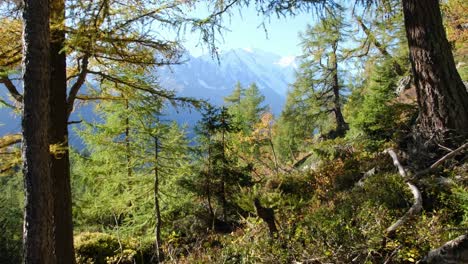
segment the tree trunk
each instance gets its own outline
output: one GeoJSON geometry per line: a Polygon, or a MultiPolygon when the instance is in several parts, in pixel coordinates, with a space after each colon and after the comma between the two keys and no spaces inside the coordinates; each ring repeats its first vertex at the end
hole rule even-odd
{"type": "Polygon", "coordinates": [[[23,14],[24,29],[23,36],[24,49],[23,60],[23,84],[24,90],[22,123],[23,137],[23,149],[24,179],[26,199],[23,236],[24,242],[24,263],[52,264],[56,262],[54,247],[53,225],[54,221],[53,215],[54,209],[53,199],[52,180],[49,165],[49,146],[48,139],[49,107],[48,103],[49,97],[50,65],[49,48],[50,35],[49,22],[49,0],[25,0],[23,14]]]}
{"type": "MultiPolygon", "coordinates": [[[[132,173],[131,161],[130,142],[130,133],[129,114],[129,102],[127,98],[125,98],[125,109],[126,113],[125,120],[125,145],[126,149],[127,175],[129,179],[131,179],[132,173]]],[[[122,97],[124,97],[123,94],[122,97]]]]}
{"type": "Polygon", "coordinates": [[[65,40],[64,24],[65,14],[65,4],[64,0],[52,0],[50,5],[51,9],[51,32],[50,51],[51,67],[50,96],[49,101],[50,111],[49,144],[56,146],[55,151],[50,154],[51,162],[51,172],[54,188],[54,209],[55,227],[55,247],[57,259],[57,263],[75,263],[73,243],[72,206],[71,197],[70,174],[68,135],[67,91],[66,68],[66,55],[63,49],[65,40]]]}
{"type": "Polygon", "coordinates": [[[213,171],[212,169],[211,154],[211,141],[210,141],[208,149],[208,173],[206,174],[205,181],[205,189],[207,197],[208,207],[210,215],[211,225],[211,229],[215,230],[214,229],[215,216],[214,211],[212,204],[211,197],[211,179],[213,171]]]}
{"type": "Polygon", "coordinates": [[[254,198],[254,205],[256,209],[257,215],[266,223],[267,223],[271,237],[275,238],[276,235],[277,237],[278,231],[275,221],[275,214],[273,209],[271,208],[263,207],[260,202],[258,198],[254,198]]]}
{"type": "Polygon", "coordinates": [[[333,111],[335,115],[336,123],[336,136],[340,137],[344,135],[349,128],[348,124],[345,121],[341,110],[340,89],[338,75],[338,69],[337,56],[336,51],[337,53],[337,47],[338,43],[333,43],[333,51],[331,54],[332,72],[333,84],[334,106],[333,111]]]}
{"type": "Polygon", "coordinates": [[[157,256],[157,263],[162,262],[163,260],[163,254],[161,244],[162,246],[161,236],[161,232],[162,222],[160,209],[159,198],[159,182],[158,159],[159,145],[158,138],[154,137],[155,150],[154,155],[155,161],[154,166],[154,190],[155,210],[155,214],[157,222],[156,224],[155,233],[155,240],[156,238],[155,245],[155,249],[157,256]]]}
{"type": "Polygon", "coordinates": [[[226,179],[226,174],[227,172],[226,167],[225,146],[225,137],[226,123],[224,109],[225,111],[224,107],[221,116],[222,120],[221,121],[223,126],[222,129],[222,163],[223,169],[222,167],[221,190],[222,210],[222,220],[226,222],[227,208],[226,189],[225,191],[226,179]]]}
{"type": "Polygon", "coordinates": [[[440,142],[452,145],[465,140],[468,133],[468,93],[456,69],[450,45],[447,40],[443,24],[438,0],[403,0],[403,8],[406,32],[409,46],[411,64],[415,82],[419,109],[419,119],[422,135],[428,139],[432,138],[440,142]]]}

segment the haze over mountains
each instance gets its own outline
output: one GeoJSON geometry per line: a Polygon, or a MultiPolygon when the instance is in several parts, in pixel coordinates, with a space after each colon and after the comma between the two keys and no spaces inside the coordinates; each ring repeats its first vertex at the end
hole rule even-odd
{"type": "MultiPolygon", "coordinates": [[[[207,100],[214,104],[221,105],[224,97],[230,94],[238,81],[245,87],[255,82],[265,97],[265,102],[275,114],[279,114],[284,103],[289,84],[293,82],[296,62],[294,57],[283,57],[279,55],[255,49],[237,49],[219,53],[219,60],[209,55],[195,57],[188,55],[184,58],[185,63],[168,67],[162,68],[158,73],[162,86],[167,89],[176,90],[180,96],[194,97],[207,100]]],[[[2,106],[0,110],[0,136],[9,133],[20,132],[20,117],[12,113],[11,109],[2,106]]],[[[182,123],[188,123],[192,125],[200,116],[192,111],[191,113],[185,112],[177,114],[173,113],[169,114],[168,119],[175,119],[182,123]]],[[[89,109],[77,109],[70,119],[75,120],[81,116],[88,120],[92,120],[92,113],[89,109]]],[[[6,89],[0,84],[0,96],[7,96],[6,89]]]]}
{"type": "Polygon", "coordinates": [[[164,68],[159,74],[163,87],[170,89],[175,89],[181,95],[186,96],[190,96],[203,99],[207,99],[216,104],[222,104],[223,97],[230,94],[238,81],[245,87],[255,82],[266,98],[265,102],[270,106],[273,112],[279,113],[285,101],[288,85],[293,82],[296,62],[294,57],[282,57],[276,54],[254,49],[237,49],[219,53],[219,60],[209,55],[197,57],[187,56],[186,63],[168,68],[164,68]]]}

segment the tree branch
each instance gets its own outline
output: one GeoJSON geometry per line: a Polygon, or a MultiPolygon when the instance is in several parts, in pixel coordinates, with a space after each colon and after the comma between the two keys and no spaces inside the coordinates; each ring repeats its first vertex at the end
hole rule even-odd
{"type": "Polygon", "coordinates": [[[134,83],[106,74],[102,72],[99,72],[88,70],[88,73],[93,74],[99,76],[104,79],[115,83],[119,83],[138,90],[162,97],[171,100],[173,100],[178,99],[172,94],[161,91],[156,90],[151,88],[152,87],[144,87],[134,83]]]}
{"type": "Polygon", "coordinates": [[[83,120],[80,120],[76,121],[68,121],[67,124],[70,125],[75,124],[79,124],[83,122],[83,120]]]}
{"type": "Polygon", "coordinates": [[[394,71],[401,77],[404,73],[400,64],[391,56],[383,45],[376,39],[374,35],[369,28],[365,25],[360,17],[356,16],[355,18],[358,23],[368,38],[380,52],[381,54],[387,58],[392,60],[394,71]]]}
{"type": "Polygon", "coordinates": [[[468,263],[468,235],[466,234],[458,237],[446,243],[440,247],[436,249],[430,251],[424,259],[417,263],[425,264],[448,263],[468,263]]]}
{"type": "Polygon", "coordinates": [[[396,153],[391,149],[384,151],[389,154],[393,160],[393,164],[398,168],[399,173],[405,180],[413,195],[414,202],[410,209],[399,219],[396,222],[386,229],[387,236],[392,236],[400,226],[404,224],[412,217],[418,213],[422,210],[422,196],[418,188],[412,183],[408,179],[407,174],[405,170],[399,161],[396,153]]]}
{"type": "Polygon", "coordinates": [[[13,105],[9,103],[5,100],[1,98],[0,99],[0,105],[3,104],[5,106],[10,108],[14,110],[18,108],[13,105]]]}
{"type": "Polygon", "coordinates": [[[67,116],[69,117],[73,109],[73,108],[77,93],[85,81],[86,80],[86,76],[88,71],[89,55],[85,54],[82,60],[81,66],[81,70],[76,81],[71,88],[67,99],[67,116]]]}
{"type": "Polygon", "coordinates": [[[3,83],[14,99],[20,103],[22,103],[23,99],[23,97],[19,92],[16,87],[9,78],[8,76],[3,76],[1,77],[0,78],[0,83],[3,83]]]}
{"type": "Polygon", "coordinates": [[[441,158],[433,164],[428,168],[424,170],[418,172],[412,177],[411,178],[415,180],[416,180],[425,175],[433,171],[445,161],[452,158],[462,152],[467,148],[468,148],[468,143],[465,143],[458,148],[447,154],[441,158]]]}
{"type": "Polygon", "coordinates": [[[108,100],[126,100],[121,97],[113,96],[95,96],[81,95],[77,95],[76,98],[77,100],[88,101],[108,100]]]}
{"type": "Polygon", "coordinates": [[[21,142],[22,138],[21,134],[9,134],[11,135],[6,135],[1,138],[0,139],[0,149],[3,148],[16,144],[21,142]]]}

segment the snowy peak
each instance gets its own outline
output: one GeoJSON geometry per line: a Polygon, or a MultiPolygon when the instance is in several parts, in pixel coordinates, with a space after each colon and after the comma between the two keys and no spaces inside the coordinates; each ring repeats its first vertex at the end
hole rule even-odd
{"type": "Polygon", "coordinates": [[[276,62],[274,63],[277,65],[284,68],[289,67],[293,67],[295,70],[297,67],[297,58],[294,56],[283,56],[276,62]]]}
{"type": "Polygon", "coordinates": [[[246,87],[255,82],[266,98],[266,101],[270,106],[274,112],[279,113],[284,103],[289,84],[293,82],[295,67],[295,58],[290,56],[286,57],[256,49],[250,48],[246,49],[238,49],[220,52],[218,60],[209,55],[204,55],[197,57],[193,57],[187,54],[188,62],[181,65],[172,66],[170,69],[164,67],[159,73],[160,79],[165,88],[176,90],[181,96],[191,96],[212,101],[213,103],[220,104],[223,102],[223,97],[231,93],[237,82],[240,82],[242,86],[246,87]]]}

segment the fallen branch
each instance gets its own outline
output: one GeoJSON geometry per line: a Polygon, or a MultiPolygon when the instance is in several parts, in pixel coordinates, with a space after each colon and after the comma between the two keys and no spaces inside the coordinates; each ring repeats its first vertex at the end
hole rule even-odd
{"type": "Polygon", "coordinates": [[[408,178],[407,174],[405,170],[399,161],[396,153],[391,148],[385,151],[390,155],[393,160],[393,164],[398,168],[399,173],[403,178],[410,189],[413,195],[414,202],[410,209],[399,219],[396,222],[386,229],[386,233],[388,237],[392,236],[400,226],[407,222],[411,218],[422,210],[422,197],[421,193],[415,184],[412,183],[408,178]]]}
{"type": "Polygon", "coordinates": [[[468,143],[465,143],[465,144],[447,154],[441,158],[433,164],[428,168],[424,170],[418,172],[411,178],[416,180],[418,179],[422,176],[427,174],[433,171],[445,161],[454,157],[459,154],[463,151],[468,148],[468,143]]]}
{"type": "Polygon", "coordinates": [[[416,173],[410,178],[404,168],[399,161],[396,153],[391,149],[384,151],[389,154],[393,160],[394,165],[396,166],[400,174],[403,178],[413,194],[414,202],[410,209],[404,215],[388,228],[387,227],[386,232],[387,236],[392,236],[398,228],[409,220],[413,216],[418,213],[422,210],[422,196],[418,188],[412,181],[418,180],[422,176],[427,174],[433,171],[445,161],[454,157],[460,153],[468,147],[468,143],[466,143],[442,157],[428,168],[424,170],[420,171],[416,173]]]}
{"type": "Polygon", "coordinates": [[[436,249],[430,251],[425,258],[417,263],[424,264],[449,263],[468,263],[468,235],[466,234],[458,237],[446,243],[440,247],[436,249]]]}

